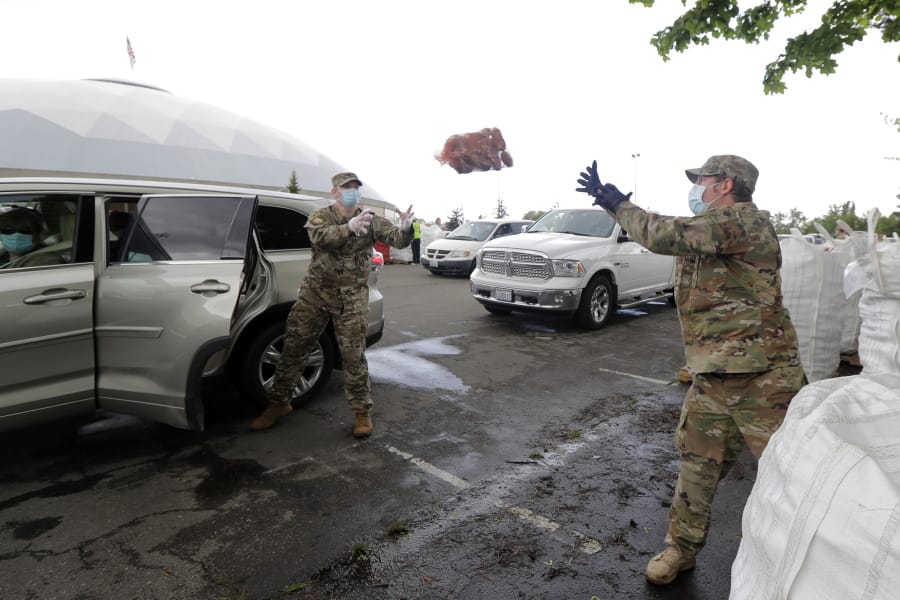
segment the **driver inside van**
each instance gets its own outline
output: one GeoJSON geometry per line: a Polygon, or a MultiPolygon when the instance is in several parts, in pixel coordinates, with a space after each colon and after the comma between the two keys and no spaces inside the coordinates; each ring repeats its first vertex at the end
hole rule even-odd
{"type": "Polygon", "coordinates": [[[61,264],[64,260],[55,253],[36,253],[45,246],[44,241],[46,230],[44,219],[40,212],[31,208],[17,206],[0,214],[0,265],[0,269],[27,267],[61,264]]]}

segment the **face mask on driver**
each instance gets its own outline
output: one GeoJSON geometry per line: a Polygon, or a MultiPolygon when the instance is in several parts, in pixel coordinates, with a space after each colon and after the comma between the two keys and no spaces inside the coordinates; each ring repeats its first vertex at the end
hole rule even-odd
{"type": "Polygon", "coordinates": [[[33,235],[17,232],[10,234],[0,234],[0,243],[2,243],[2,247],[12,254],[23,254],[29,251],[33,248],[33,235]]]}
{"type": "Polygon", "coordinates": [[[348,189],[341,189],[341,203],[346,207],[351,209],[356,207],[360,199],[360,195],[359,190],[354,188],[348,189]]]}

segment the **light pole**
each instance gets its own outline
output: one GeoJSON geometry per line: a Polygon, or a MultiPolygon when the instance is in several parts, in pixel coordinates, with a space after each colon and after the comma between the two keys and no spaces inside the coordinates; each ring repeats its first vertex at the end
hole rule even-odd
{"type": "Polygon", "coordinates": [[[634,160],[634,192],[633,196],[635,201],[638,199],[637,194],[637,172],[638,158],[640,157],[640,153],[633,153],[631,155],[634,160]]]}

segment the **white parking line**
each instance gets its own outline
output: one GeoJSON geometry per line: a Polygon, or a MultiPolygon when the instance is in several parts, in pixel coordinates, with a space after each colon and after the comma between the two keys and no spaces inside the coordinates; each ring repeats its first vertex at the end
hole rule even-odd
{"type": "MultiPolygon", "coordinates": [[[[493,501],[494,506],[508,511],[524,522],[536,528],[548,530],[552,538],[568,545],[577,545],[580,551],[590,555],[596,553],[603,548],[598,541],[576,530],[564,527],[559,523],[535,513],[528,509],[509,505],[498,499],[493,501]]],[[[468,482],[421,459],[411,454],[400,450],[392,446],[387,446],[388,451],[401,457],[415,465],[424,471],[450,484],[460,490],[471,487],[468,482]]]]}
{"type": "Polygon", "coordinates": [[[671,381],[660,380],[652,378],[642,376],[619,371],[608,369],[598,367],[597,370],[609,373],[623,376],[628,377],[639,380],[653,383],[661,385],[669,385],[671,381]]]}
{"type": "Polygon", "coordinates": [[[287,469],[303,464],[309,463],[314,461],[313,457],[307,456],[300,460],[275,467],[262,472],[262,475],[270,475],[286,469],[287,469]]]}
{"type": "Polygon", "coordinates": [[[398,455],[414,464],[423,470],[441,479],[459,489],[469,488],[470,484],[464,480],[453,475],[411,454],[401,451],[395,447],[389,446],[388,451],[398,455]]]}

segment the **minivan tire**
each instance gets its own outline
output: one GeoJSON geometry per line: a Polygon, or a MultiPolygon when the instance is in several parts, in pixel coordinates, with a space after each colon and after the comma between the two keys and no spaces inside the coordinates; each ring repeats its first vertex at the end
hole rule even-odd
{"type": "MultiPolygon", "coordinates": [[[[255,334],[248,344],[241,362],[239,383],[242,399],[259,408],[265,407],[268,403],[267,390],[271,385],[278,359],[281,355],[285,326],[285,321],[277,321],[269,324],[255,334]]],[[[319,393],[327,383],[334,368],[335,356],[334,345],[327,332],[323,332],[309,357],[300,382],[295,388],[291,403],[307,401],[319,393]]]]}

